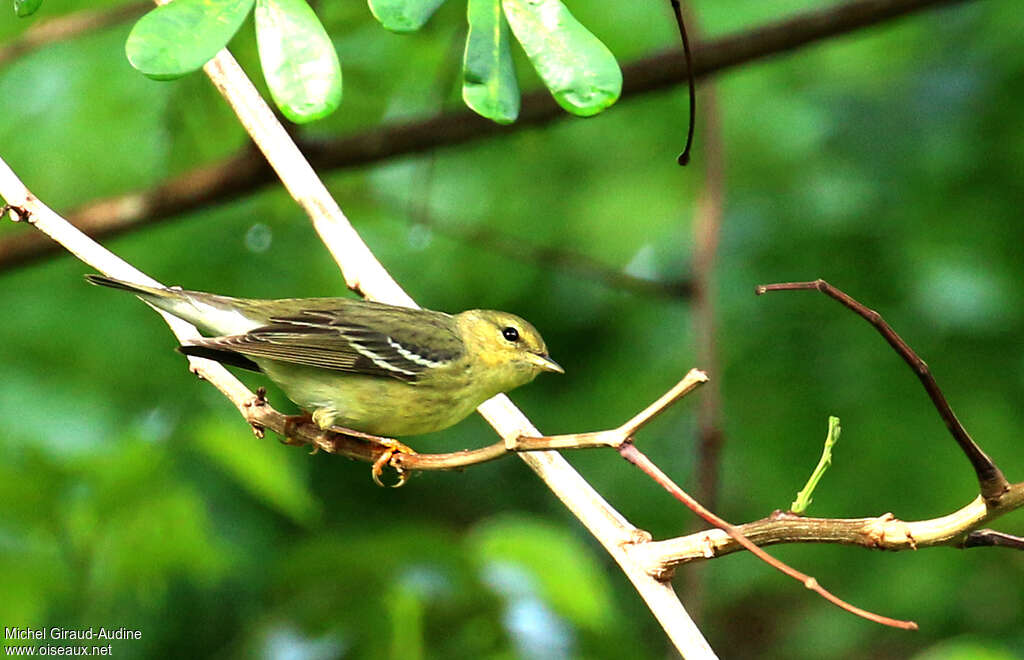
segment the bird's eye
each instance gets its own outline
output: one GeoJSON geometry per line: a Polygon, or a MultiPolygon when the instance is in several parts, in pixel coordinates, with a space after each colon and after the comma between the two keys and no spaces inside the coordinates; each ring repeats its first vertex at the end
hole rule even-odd
{"type": "Polygon", "coordinates": [[[510,342],[517,342],[520,337],[518,330],[515,328],[510,326],[506,327],[502,330],[502,334],[505,339],[510,342]]]}

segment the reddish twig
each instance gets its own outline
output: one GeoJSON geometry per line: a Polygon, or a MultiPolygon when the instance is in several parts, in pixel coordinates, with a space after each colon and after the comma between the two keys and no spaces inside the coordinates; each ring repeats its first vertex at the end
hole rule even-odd
{"type": "Polygon", "coordinates": [[[753,543],[735,527],[706,508],[677,485],[631,442],[627,442],[619,448],[620,455],[645,473],[677,499],[705,520],[726,532],[738,543],[757,557],[777,570],[790,577],[801,582],[804,586],[841,608],[863,618],[883,625],[915,631],[918,627],[914,622],[895,619],[876,614],[853,605],[839,598],[821,586],[816,579],[797,570],[770,555],[753,543]]]}
{"type": "Polygon", "coordinates": [[[950,433],[972,465],[978,480],[981,494],[987,502],[994,503],[1008,490],[1009,484],[1002,472],[971,437],[954,413],[926,364],[900,336],[884,320],[879,313],[867,307],[822,279],[813,281],[760,285],[754,290],[758,296],[771,291],[816,290],[834,299],[870,323],[909,366],[921,382],[950,433]]]}

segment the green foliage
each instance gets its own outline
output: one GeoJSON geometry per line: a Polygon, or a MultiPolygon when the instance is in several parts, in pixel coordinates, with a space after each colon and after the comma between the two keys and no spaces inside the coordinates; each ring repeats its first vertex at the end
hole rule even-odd
{"type": "Polygon", "coordinates": [[[339,106],[342,96],[342,74],[338,58],[331,39],[306,0],[176,0],[149,12],[135,24],[124,47],[131,65],[147,76],[157,80],[176,79],[198,70],[233,38],[255,5],[255,26],[261,65],[271,94],[277,106],[287,118],[296,123],[311,122],[330,114],[339,106]]]}
{"type": "Polygon", "coordinates": [[[622,89],[622,74],[614,57],[604,44],[582,26],[559,0],[502,0],[502,5],[511,27],[537,72],[561,107],[576,115],[586,117],[599,113],[617,100],[622,89]]]}
{"type": "Polygon", "coordinates": [[[1015,660],[1021,656],[1006,648],[982,640],[966,638],[952,640],[937,645],[913,656],[912,660],[1015,660]]]}
{"type": "Polygon", "coordinates": [[[36,12],[42,4],[42,0],[14,0],[13,4],[15,15],[19,17],[25,17],[30,16],[36,12]]]}
{"type": "MultiPolygon", "coordinates": [[[[395,492],[373,486],[367,465],[255,438],[229,402],[189,374],[162,321],[138,302],[86,286],[81,262],[66,257],[0,274],[0,621],[45,625],[96,625],[111,621],[143,629],[144,640],[114,646],[115,657],[386,657],[395,648],[439,658],[527,658],[528,625],[571,658],[665,657],[665,637],[614,564],[519,460],[508,458],[460,472],[421,474],[395,492]],[[594,602],[565,604],[576,589],[594,602]]],[[[908,521],[945,515],[976,497],[976,482],[913,374],[865,322],[816,292],[753,296],[755,283],[825,277],[882,314],[928,362],[960,419],[1013,481],[1023,473],[1019,433],[1024,424],[1024,320],[1020,164],[1024,159],[1024,62],[1017,0],[986,0],[918,14],[727,72],[714,79],[725,134],[726,200],[714,292],[724,435],[718,512],[734,523],[765,517],[807,477],[808,458],[821,450],[821,420],[830,412],[842,417],[844,449],[814,497],[815,515],[857,517],[889,512],[908,521]]],[[[612,269],[668,282],[692,272],[692,223],[709,135],[698,130],[694,164],[684,170],[675,165],[687,95],[681,87],[623,100],[594,120],[551,122],[486,140],[321,174],[357,229],[412,296],[434,309],[503,308],[537,324],[566,374],[519,389],[511,396],[543,431],[555,433],[618,426],[697,365],[690,303],[608,287],[556,257],[566,249],[612,269]]],[[[905,658],[967,644],[967,653],[1022,656],[1021,556],[997,549],[880,553],[816,544],[770,548],[857,605],[920,622],[916,634],[884,630],[839,611],[742,553],[681,570],[676,587],[689,606],[685,579],[698,569],[705,580],[702,626],[722,658],[905,658]]],[[[129,28],[121,26],[35,51],[0,68],[0,91],[10,121],[0,122],[0,154],[44,201],[62,212],[96,198],[142,190],[238,153],[249,141],[203,75],[157,85],[131,68],[120,53],[129,28]]],[[[102,242],[163,282],[239,295],[276,297],[345,294],[336,266],[288,195],[272,184],[254,194],[220,202],[102,242]]],[[[296,131],[308,140],[347,136],[462,106],[460,82],[451,38],[466,22],[462,4],[449,1],[421,32],[400,37],[384,32],[362,3],[323,2],[318,13],[346,67],[344,110],[296,131]]],[[[661,540],[692,529],[693,516],[612,453],[594,450],[566,456],[623,515],[661,540]]],[[[575,2],[572,12],[622,59],[679,47],[664,4],[575,2]]],[[[685,487],[692,483],[697,401],[685,399],[639,434],[638,445],[685,487]]],[[[742,1],[701,5],[704,33],[717,36],[822,3],[742,1]]],[[[485,422],[473,417],[448,431],[409,441],[419,451],[451,451],[494,441],[485,422]]],[[[254,31],[240,30],[232,51],[261,86],[254,31]]],[[[993,525],[1008,533],[1024,534],[1024,514],[1015,511],[993,525]]],[[[0,20],[3,45],[33,23],[0,20]]],[[[2,221],[0,238],[32,229],[2,221]]],[[[93,0],[65,0],[59,7],[95,7],[93,0]]],[[[272,387],[271,403],[294,413],[272,387]]],[[[512,47],[520,73],[529,62],[512,47]]]]}
{"type": "Polygon", "coordinates": [[[197,447],[211,463],[218,466],[236,480],[238,484],[271,507],[300,524],[312,525],[319,516],[320,502],[316,500],[295,461],[295,457],[279,450],[273,443],[257,442],[247,446],[245,451],[236,451],[237,429],[232,425],[225,424],[226,420],[209,420],[195,429],[194,438],[197,447]]]}
{"type": "Polygon", "coordinates": [[[513,123],[519,114],[520,98],[510,46],[508,25],[503,16],[500,0],[468,0],[467,11],[469,26],[464,57],[462,97],[466,105],[482,116],[501,124],[513,123]]]}
{"type": "Polygon", "coordinates": [[[125,45],[125,51],[131,65],[147,76],[157,80],[173,80],[198,70],[219,51],[224,48],[241,26],[251,10],[255,0],[177,0],[150,11],[135,24],[125,45]]]}
{"type": "Polygon", "coordinates": [[[838,417],[830,416],[828,420],[828,431],[821,457],[804,487],[799,491],[795,500],[791,503],[789,511],[799,515],[805,512],[813,500],[813,493],[820,480],[831,465],[832,455],[832,449],[840,437],[841,431],[840,421],[838,417]]]}
{"type": "Polygon", "coordinates": [[[368,0],[369,7],[374,16],[386,29],[400,33],[417,31],[425,24],[445,0],[368,0]]]}
{"type": "Polygon", "coordinates": [[[334,112],[342,100],[342,73],[336,52],[330,38],[306,0],[256,0],[255,23],[261,66],[270,91],[276,104],[291,121],[298,123],[313,121],[334,112]]]}
{"type": "MultiPolygon", "coordinates": [[[[173,80],[198,70],[231,40],[255,4],[255,22],[260,61],[270,93],[281,112],[294,123],[308,123],[331,114],[341,104],[342,74],[335,47],[323,26],[305,0],[178,0],[154,9],[136,23],[124,47],[131,65],[155,80],[173,80]]],[[[509,42],[507,17],[536,70],[559,104],[572,114],[585,117],[597,114],[615,102],[621,92],[622,78],[617,62],[605,45],[578,22],[559,0],[468,0],[467,14],[469,26],[463,63],[463,99],[467,106],[483,116],[502,124],[514,122],[519,112],[519,90],[509,42]]],[[[372,14],[385,28],[401,34],[421,29],[445,0],[367,0],[372,14]]]]}
{"type": "MultiPolygon", "coordinates": [[[[596,631],[609,624],[614,617],[615,605],[607,579],[591,550],[573,534],[562,527],[521,517],[510,516],[490,521],[476,529],[469,541],[472,555],[480,566],[487,567],[513,566],[521,568],[523,572],[537,581],[536,593],[557,612],[579,627],[596,631]]],[[[521,578],[515,578],[508,588],[530,592],[528,576],[524,584],[521,578]]]]}

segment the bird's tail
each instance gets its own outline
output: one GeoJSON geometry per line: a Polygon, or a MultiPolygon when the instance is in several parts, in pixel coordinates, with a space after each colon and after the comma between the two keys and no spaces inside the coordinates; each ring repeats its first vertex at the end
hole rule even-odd
{"type": "Polygon", "coordinates": [[[140,296],[160,298],[174,292],[173,290],[136,284],[102,275],[93,274],[89,274],[84,276],[87,281],[93,284],[126,291],[133,293],[140,296]]]}
{"type": "Polygon", "coordinates": [[[130,292],[134,294],[157,309],[167,312],[201,327],[206,326],[202,315],[193,303],[194,292],[185,291],[179,288],[155,287],[137,284],[101,275],[90,274],[85,276],[86,280],[93,284],[130,292]]]}
{"type": "Polygon", "coordinates": [[[104,276],[90,274],[85,277],[90,283],[111,288],[128,291],[158,309],[183,319],[196,326],[205,334],[220,335],[241,334],[260,324],[260,320],[251,318],[244,310],[246,301],[238,299],[201,292],[184,290],[177,287],[170,288],[146,286],[104,276]]]}

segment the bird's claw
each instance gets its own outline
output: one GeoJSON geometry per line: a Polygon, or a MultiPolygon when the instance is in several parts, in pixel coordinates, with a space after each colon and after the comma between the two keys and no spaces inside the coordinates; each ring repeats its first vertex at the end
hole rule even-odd
{"type": "Polygon", "coordinates": [[[303,446],[308,443],[304,441],[295,439],[292,436],[294,429],[302,424],[312,422],[312,417],[306,413],[301,415],[286,415],[284,428],[281,437],[280,443],[291,446],[303,446]]]}
{"type": "Polygon", "coordinates": [[[371,474],[373,480],[378,486],[385,487],[381,477],[384,466],[391,466],[396,472],[398,476],[398,480],[395,484],[390,484],[390,488],[397,488],[403,486],[408,480],[410,475],[409,471],[397,466],[391,464],[391,460],[396,453],[409,454],[416,454],[414,450],[396,440],[388,438],[380,438],[376,441],[386,448],[375,461],[372,467],[371,474]]]}

